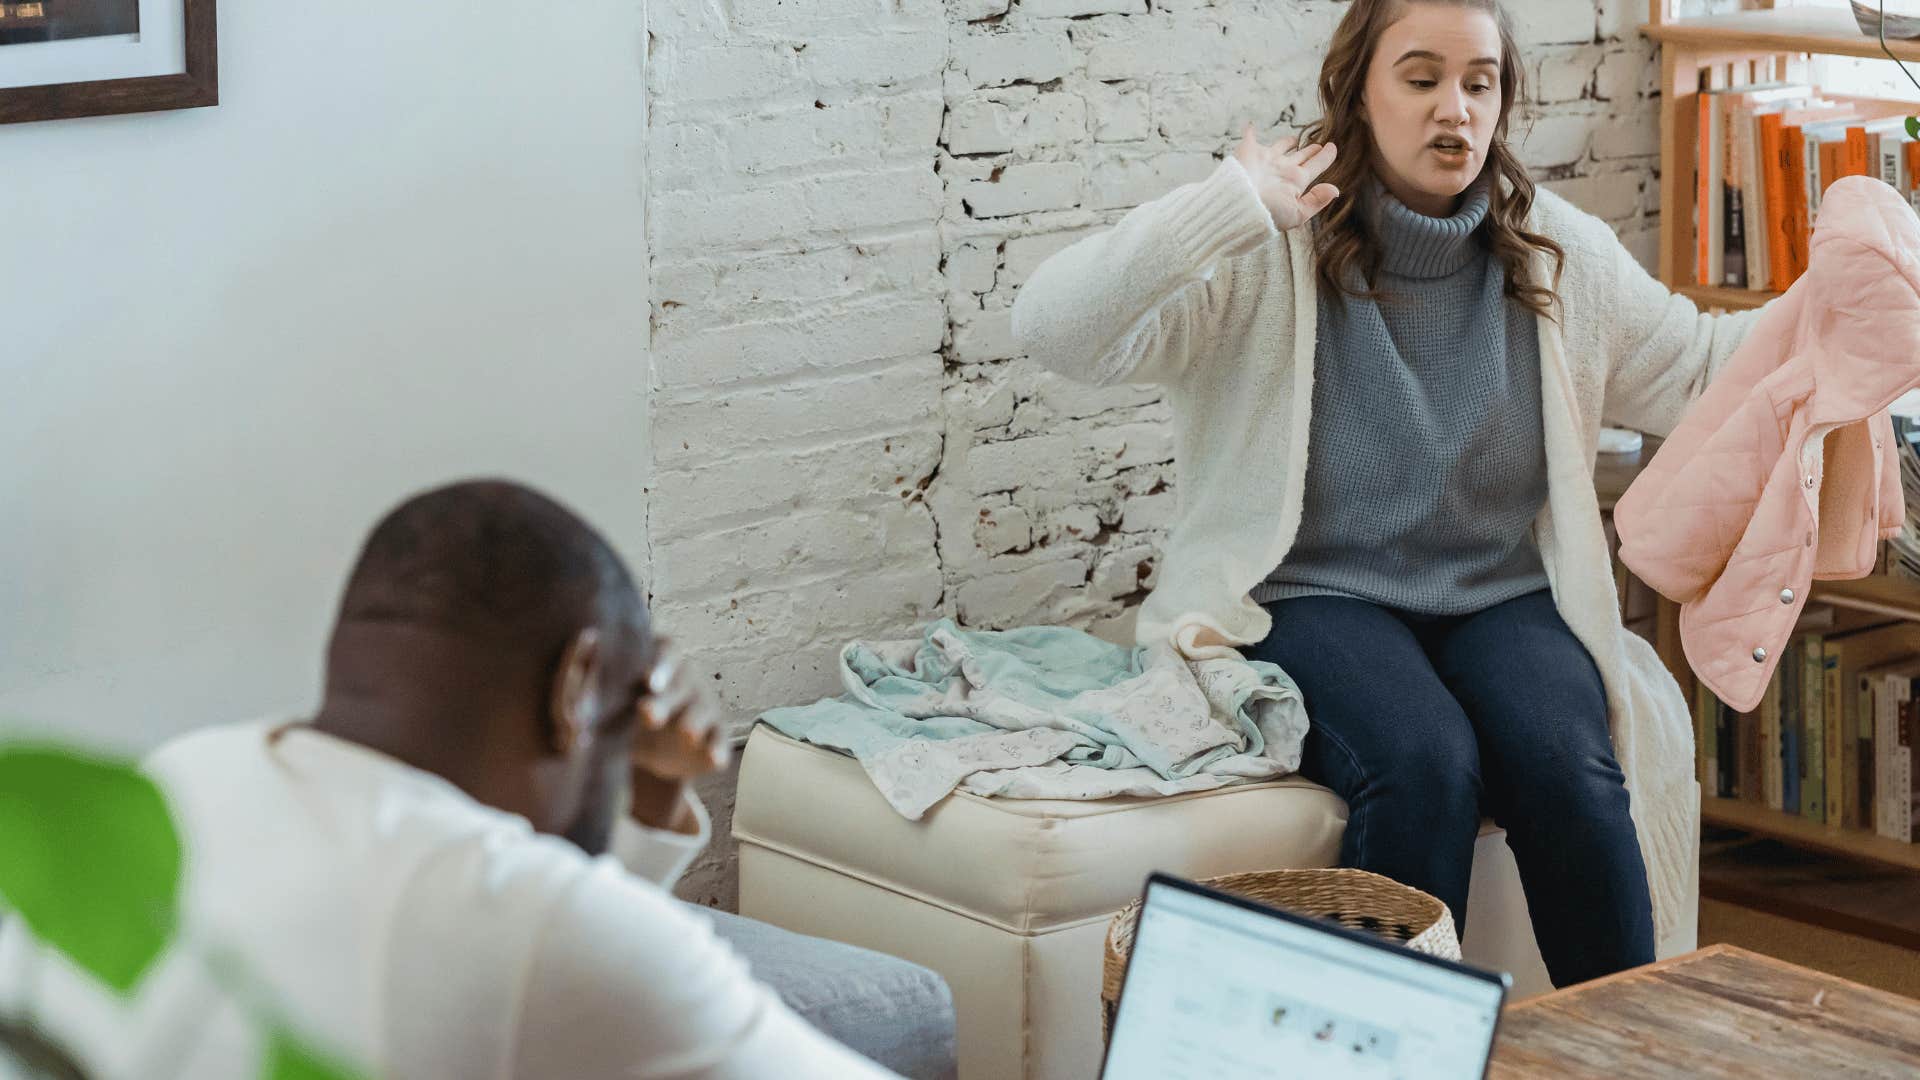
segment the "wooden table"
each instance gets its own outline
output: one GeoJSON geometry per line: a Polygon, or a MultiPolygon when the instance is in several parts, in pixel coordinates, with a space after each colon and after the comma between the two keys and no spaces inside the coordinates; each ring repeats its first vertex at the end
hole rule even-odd
{"type": "Polygon", "coordinates": [[[1909,1080],[1920,1075],[1920,1003],[1730,946],[1717,946],[1519,1003],[1504,1013],[1489,1076],[1498,1080],[1538,1077],[1628,1080],[1645,1077],[1739,1078],[1846,1076],[1909,1080]]]}
{"type": "Polygon", "coordinates": [[[1598,454],[1594,464],[1594,481],[1596,493],[1603,510],[1611,510],[1620,497],[1644,469],[1663,444],[1664,440],[1658,436],[1643,435],[1642,448],[1631,454],[1598,454]]]}

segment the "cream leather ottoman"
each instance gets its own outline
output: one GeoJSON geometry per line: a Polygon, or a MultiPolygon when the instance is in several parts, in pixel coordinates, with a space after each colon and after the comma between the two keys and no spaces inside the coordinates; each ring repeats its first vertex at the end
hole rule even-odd
{"type": "MultiPolygon", "coordinates": [[[[915,824],[893,812],[853,759],[759,728],[753,732],[742,762],[732,833],[739,841],[740,913],[784,928],[879,950],[931,968],[946,978],[955,998],[961,1080],[1089,1080],[1100,1062],[1099,989],[1104,931],[1112,914],[1138,896],[1148,872],[1157,869],[1193,878],[1244,871],[1334,865],[1345,821],[1344,802],[1322,787],[1297,778],[1167,798],[1084,802],[990,799],[956,793],[915,824]]],[[[1548,990],[1504,833],[1488,828],[1476,853],[1465,949],[1469,961],[1514,973],[1516,997],[1548,990]]],[[[1662,954],[1693,947],[1690,927],[1683,942],[1663,943],[1662,954]]]]}

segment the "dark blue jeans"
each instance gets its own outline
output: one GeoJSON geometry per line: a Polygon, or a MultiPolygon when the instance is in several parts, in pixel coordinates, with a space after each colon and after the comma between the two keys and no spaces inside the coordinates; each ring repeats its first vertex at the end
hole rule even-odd
{"type": "Polygon", "coordinates": [[[1622,775],[1612,747],[1602,682],[1590,656],[1561,619],[1546,589],[1466,615],[1436,616],[1400,611],[1348,597],[1306,596],[1273,602],[1273,632],[1247,655],[1276,663],[1299,685],[1310,720],[1301,773],[1344,797],[1349,807],[1341,864],[1380,873],[1442,899],[1463,931],[1472,857],[1482,815],[1501,824],[1516,858],[1537,940],[1553,983],[1563,987],[1653,960],[1651,899],[1622,775]]]}

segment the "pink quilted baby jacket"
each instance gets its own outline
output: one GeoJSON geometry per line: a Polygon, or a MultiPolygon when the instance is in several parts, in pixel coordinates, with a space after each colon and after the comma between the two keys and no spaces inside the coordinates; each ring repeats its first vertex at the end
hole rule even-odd
{"type": "Polygon", "coordinates": [[[1920,218],[1892,188],[1874,179],[1849,176],[1828,188],[1819,211],[1807,274],[1761,312],[1746,337],[1615,507],[1621,559],[1643,582],[1679,604],[1683,650],[1694,672],[1725,703],[1744,712],[1758,706],[1814,579],[1855,579],[1872,571],[1878,541],[1898,534],[1905,518],[1899,462],[1888,404],[1920,381],[1920,218]]]}

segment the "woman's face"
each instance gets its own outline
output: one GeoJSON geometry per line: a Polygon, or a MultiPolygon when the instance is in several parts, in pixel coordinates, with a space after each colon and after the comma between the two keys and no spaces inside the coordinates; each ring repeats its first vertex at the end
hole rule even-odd
{"type": "Polygon", "coordinates": [[[1415,2],[1385,31],[1372,58],[1362,96],[1363,113],[1375,145],[1373,167],[1389,192],[1412,210],[1435,217],[1453,213],[1458,197],[1480,175],[1501,111],[1501,42],[1497,25],[1490,13],[1455,6],[1415,2]]]}

